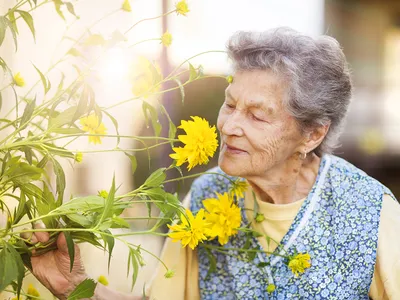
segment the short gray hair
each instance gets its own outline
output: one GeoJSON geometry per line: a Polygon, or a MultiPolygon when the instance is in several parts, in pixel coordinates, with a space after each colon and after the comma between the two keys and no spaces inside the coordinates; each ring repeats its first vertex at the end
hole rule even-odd
{"type": "Polygon", "coordinates": [[[227,44],[228,54],[233,62],[234,71],[259,70],[271,70],[288,82],[289,89],[286,106],[289,112],[296,120],[303,132],[316,127],[330,124],[330,128],[324,140],[314,151],[319,157],[324,153],[332,153],[333,149],[337,147],[338,139],[341,132],[352,94],[352,86],[349,68],[342,50],[339,44],[334,38],[327,36],[321,36],[315,39],[309,36],[301,34],[292,29],[284,27],[261,32],[247,32],[241,31],[237,32],[229,39],[227,44]]]}

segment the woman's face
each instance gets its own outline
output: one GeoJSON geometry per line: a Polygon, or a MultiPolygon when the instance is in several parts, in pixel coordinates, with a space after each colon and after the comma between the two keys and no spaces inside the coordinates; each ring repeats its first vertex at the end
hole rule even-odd
{"type": "Polygon", "coordinates": [[[246,178],[263,175],[275,168],[284,167],[290,159],[297,159],[299,152],[305,150],[302,145],[303,137],[295,121],[283,107],[283,99],[287,96],[285,84],[275,75],[270,71],[255,70],[236,72],[233,81],[226,90],[225,101],[220,110],[217,125],[221,138],[221,145],[219,157],[219,165],[224,172],[233,176],[238,176],[246,178]]]}

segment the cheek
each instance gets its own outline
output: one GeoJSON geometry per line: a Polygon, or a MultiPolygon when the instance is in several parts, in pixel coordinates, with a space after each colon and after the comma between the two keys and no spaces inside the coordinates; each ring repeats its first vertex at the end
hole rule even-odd
{"type": "Polygon", "coordinates": [[[226,119],[226,117],[224,113],[222,112],[222,108],[219,112],[217,120],[217,128],[221,135],[221,131],[226,119]]]}

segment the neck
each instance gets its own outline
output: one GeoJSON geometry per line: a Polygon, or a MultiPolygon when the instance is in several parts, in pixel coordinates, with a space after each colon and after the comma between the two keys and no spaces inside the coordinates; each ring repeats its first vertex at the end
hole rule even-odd
{"type": "Polygon", "coordinates": [[[276,166],[261,176],[249,177],[247,179],[259,199],[266,202],[277,204],[288,204],[302,199],[308,195],[314,184],[317,176],[320,163],[320,158],[311,152],[306,159],[302,160],[295,155],[284,163],[276,166]]]}

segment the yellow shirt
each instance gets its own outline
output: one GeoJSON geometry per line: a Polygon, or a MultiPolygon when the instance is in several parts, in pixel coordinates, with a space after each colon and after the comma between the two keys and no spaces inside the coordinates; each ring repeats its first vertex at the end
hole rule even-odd
{"type": "MultiPolygon", "coordinates": [[[[400,299],[400,240],[398,233],[400,226],[400,205],[390,195],[384,195],[380,219],[376,265],[369,294],[373,300],[392,299],[400,299]]],[[[175,271],[175,276],[168,279],[164,278],[165,268],[160,268],[153,278],[149,292],[150,299],[165,300],[200,300],[200,293],[198,281],[198,260],[197,253],[188,247],[182,248],[180,243],[174,243],[168,238],[165,243],[161,258],[169,268],[175,271]]],[[[254,229],[263,232],[279,243],[288,230],[305,199],[288,204],[280,205],[263,202],[257,199],[259,206],[259,212],[264,214],[265,220],[259,224],[254,222],[254,229]]],[[[273,251],[277,245],[273,241],[268,245],[265,239],[258,239],[265,251],[273,251]]],[[[245,199],[245,207],[252,209],[254,205],[251,191],[247,191],[245,199]]],[[[188,195],[184,201],[184,206],[188,207],[191,199],[188,195]]],[[[247,209],[246,214],[253,213],[247,209]]]]}

